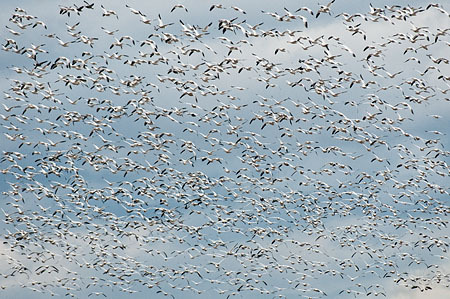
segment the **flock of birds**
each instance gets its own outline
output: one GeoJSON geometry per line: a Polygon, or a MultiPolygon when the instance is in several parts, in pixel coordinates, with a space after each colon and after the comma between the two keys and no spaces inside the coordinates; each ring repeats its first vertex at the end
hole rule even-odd
{"type": "Polygon", "coordinates": [[[278,7],[268,3],[244,8],[223,4],[188,3],[148,8],[123,3],[79,1],[72,5],[49,6],[46,18],[33,15],[28,9],[16,7],[3,31],[3,78],[8,78],[0,108],[1,135],[0,180],[2,219],[0,297],[31,290],[43,296],[116,297],[117,293],[166,297],[199,296],[295,298],[391,296],[394,284],[417,293],[450,286],[448,225],[449,219],[449,90],[450,15],[442,4],[363,6],[359,11],[343,12],[344,1],[335,1],[303,8],[293,3],[278,7]]]}

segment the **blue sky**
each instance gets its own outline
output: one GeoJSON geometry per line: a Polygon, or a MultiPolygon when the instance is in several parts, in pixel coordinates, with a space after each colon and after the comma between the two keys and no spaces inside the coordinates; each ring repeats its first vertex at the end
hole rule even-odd
{"type": "MultiPolygon", "coordinates": [[[[52,292],[60,295],[144,298],[151,296],[202,297],[237,295],[242,298],[281,297],[362,297],[384,293],[390,298],[419,298],[425,286],[431,299],[448,295],[448,228],[449,144],[448,49],[448,7],[428,8],[428,2],[416,1],[389,11],[382,0],[369,3],[336,1],[330,4],[331,14],[321,13],[317,19],[297,3],[223,2],[225,9],[211,8],[212,3],[181,2],[188,11],[171,1],[155,4],[113,1],[96,2],[93,10],[83,9],[82,14],[60,15],[67,3],[22,1],[17,14],[36,16],[21,23],[26,24],[42,20],[48,28],[30,25],[24,29],[8,20],[17,6],[7,3],[1,13],[3,46],[9,49],[0,54],[3,97],[1,112],[2,153],[0,186],[4,219],[2,227],[2,296],[6,298],[48,298],[52,292]],[[219,20],[233,20],[235,32],[218,30],[219,20]],[[308,27],[298,18],[286,21],[289,12],[308,18],[308,27]],[[49,63],[45,70],[32,72],[35,62],[49,63]],[[106,10],[114,10],[118,16],[103,16],[102,2],[106,10]],[[8,39],[14,39],[22,54],[11,53],[14,46],[8,39]],[[343,13],[359,14],[352,23],[343,13]],[[145,17],[133,13],[130,8],[140,10],[145,17]],[[385,9],[379,18],[376,8],[385,9]]],[[[322,3],[309,6],[315,16],[322,3]]]]}

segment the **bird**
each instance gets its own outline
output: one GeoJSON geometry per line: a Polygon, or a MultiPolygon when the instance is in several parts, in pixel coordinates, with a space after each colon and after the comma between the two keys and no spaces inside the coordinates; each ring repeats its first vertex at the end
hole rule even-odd
{"type": "Polygon", "coordinates": [[[333,4],[335,0],[330,1],[327,5],[321,5],[319,9],[316,14],[316,18],[318,18],[321,13],[330,13],[330,9],[332,4],[333,4]]]}
{"type": "Polygon", "coordinates": [[[210,6],[209,11],[211,11],[215,9],[224,9],[224,6],[221,4],[212,4],[214,5],[210,6]]]}
{"type": "Polygon", "coordinates": [[[102,5],[99,7],[101,7],[103,12],[102,15],[103,17],[114,16],[118,19],[118,13],[117,15],[116,11],[107,9],[102,5]]]}
{"type": "Polygon", "coordinates": [[[177,9],[182,9],[186,11],[184,12],[188,12],[187,8],[182,4],[176,4],[171,8],[170,12],[176,11],[174,10],[177,9]]]}

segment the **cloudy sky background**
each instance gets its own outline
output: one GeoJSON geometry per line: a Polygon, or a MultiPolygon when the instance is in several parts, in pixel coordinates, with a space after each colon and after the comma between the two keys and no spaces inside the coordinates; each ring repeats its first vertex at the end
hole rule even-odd
{"type": "MultiPolygon", "coordinates": [[[[3,50],[0,54],[3,98],[2,134],[22,133],[30,144],[20,146],[22,140],[2,141],[2,152],[21,152],[25,158],[15,160],[21,167],[32,166],[40,170],[39,159],[45,159],[59,150],[66,151],[78,142],[84,152],[93,152],[121,163],[130,159],[141,165],[158,167],[148,172],[156,177],[155,190],[144,196],[123,181],[133,182],[146,176],[143,171],[113,173],[107,169],[95,170],[81,159],[73,161],[85,181],[78,182],[86,189],[78,193],[58,188],[58,197],[38,199],[21,188],[34,184],[49,189],[58,184],[72,184],[76,178],[67,173],[61,176],[37,174],[31,183],[14,175],[15,169],[2,175],[0,187],[4,193],[1,208],[16,221],[2,223],[2,275],[1,291],[6,298],[48,298],[50,291],[63,296],[70,292],[82,298],[100,291],[110,297],[145,298],[167,292],[177,297],[199,298],[195,290],[180,291],[171,286],[199,289],[205,298],[222,293],[226,296],[234,292],[244,298],[261,298],[262,294],[245,288],[238,290],[247,269],[260,269],[274,260],[285,266],[281,272],[270,266],[255,285],[272,293],[265,296],[320,296],[315,287],[332,297],[354,294],[339,294],[340,290],[352,289],[367,293],[358,283],[375,292],[385,292],[389,298],[421,298],[423,293],[381,274],[393,269],[410,277],[434,277],[432,282],[417,282],[433,287],[427,294],[430,298],[442,298],[449,293],[449,254],[436,246],[428,250],[413,246],[383,249],[384,256],[369,258],[363,245],[376,249],[383,248],[381,237],[387,235],[414,245],[422,235],[427,246],[437,240],[448,243],[447,228],[434,223],[448,223],[448,156],[441,155],[433,159],[439,166],[426,170],[423,160],[433,148],[445,152],[449,147],[449,108],[448,83],[439,76],[448,76],[449,64],[435,64],[427,55],[448,58],[448,34],[426,48],[404,53],[404,49],[432,43],[426,40],[390,44],[370,65],[381,65],[390,73],[403,72],[391,80],[381,68],[373,76],[364,58],[377,51],[366,47],[398,38],[397,33],[412,34],[415,27],[426,26],[431,37],[440,29],[449,28],[449,17],[436,9],[429,9],[405,21],[392,19],[394,23],[357,20],[367,37],[346,31],[340,12],[367,14],[371,10],[367,3],[337,0],[331,7],[332,15],[323,14],[317,19],[305,12],[298,13],[308,18],[308,29],[301,21],[279,22],[262,11],[284,14],[283,6],[292,12],[303,5],[293,1],[262,4],[258,2],[224,3],[225,9],[208,10],[213,3],[176,2],[151,4],[128,1],[128,5],[139,10],[152,20],[152,25],[145,25],[120,1],[104,1],[105,8],[115,10],[119,17],[102,17],[101,2],[96,2],[93,10],[86,10],[80,15],[59,15],[60,6],[51,1],[22,1],[19,6],[46,23],[47,27],[22,30],[8,21],[16,6],[5,4],[1,13],[3,39],[14,38],[21,48],[42,44],[47,53],[38,53],[39,59],[54,62],[59,57],[80,58],[83,51],[91,52],[96,63],[113,70],[110,85],[119,88],[98,91],[90,85],[73,85],[72,90],[57,78],[66,74],[87,76],[87,71],[57,67],[40,78],[17,73],[12,67],[33,69],[32,59],[3,50]],[[151,103],[144,105],[156,127],[154,132],[172,134],[159,139],[175,141],[166,143],[170,165],[158,160],[160,150],[129,154],[137,148],[132,146],[149,127],[136,115],[115,118],[102,134],[94,134],[87,140],[74,138],[76,132],[88,136],[95,125],[87,121],[63,127],[59,115],[70,111],[102,117],[112,116],[111,105],[130,113],[133,109],[127,102],[140,97],[118,81],[130,79],[132,75],[144,77],[142,87],[150,90],[151,103]],[[320,76],[314,72],[290,74],[287,69],[306,65],[298,61],[326,57],[325,48],[318,45],[304,51],[290,36],[248,38],[238,31],[222,34],[218,29],[218,20],[235,18],[244,27],[264,22],[257,30],[301,30],[294,36],[321,40],[329,45],[329,53],[338,55],[339,68],[353,73],[352,78],[377,82],[365,89],[360,81],[350,88],[347,82],[333,91],[342,95],[321,97],[310,84],[321,78],[331,82],[337,71],[328,64],[320,68],[320,76]],[[124,65],[125,60],[139,56],[139,51],[151,53],[151,46],[139,46],[149,35],[168,32],[179,37],[180,43],[166,44],[154,37],[160,53],[169,60],[167,64],[124,65]],[[33,81],[47,83],[62,104],[42,100],[45,93],[29,94],[25,103],[12,99],[14,80],[33,81]],[[424,166],[428,181],[444,190],[422,194],[418,191],[430,188],[424,181],[408,184],[402,189],[395,188],[418,176],[417,171],[396,166],[403,163],[399,143],[424,166]],[[271,182],[243,162],[246,144],[269,156],[262,166],[277,165],[270,174],[284,180],[271,182]],[[168,77],[194,81],[206,91],[210,83],[225,94],[183,96],[168,77]],[[321,128],[341,119],[343,114],[350,119],[361,119],[360,126],[371,135],[344,133],[336,135],[321,128]],[[147,269],[153,275],[139,277],[147,283],[159,283],[160,287],[149,288],[136,280],[122,285],[119,278],[108,275],[116,269],[147,269]],[[15,230],[31,231],[65,245],[50,244],[38,238],[34,242],[14,241],[25,246],[11,249],[12,240],[4,237],[15,230]],[[218,80],[206,81],[203,64],[196,71],[186,64],[219,63],[230,56],[240,61],[226,64],[218,80]],[[43,36],[54,32],[63,42],[76,40],[67,33],[66,24],[77,24],[75,31],[89,37],[96,37],[92,48],[80,42],[62,48],[56,39],[43,36]],[[280,114],[290,110],[299,123],[284,122],[271,126],[253,118],[264,114],[268,106],[280,114]],[[242,244],[254,250],[269,249],[267,257],[255,258],[221,256],[242,244]],[[361,173],[374,174],[393,168],[398,185],[391,181],[374,185],[361,179],[361,173]],[[212,22],[208,35],[195,41],[183,35],[180,20],[185,24],[205,26],[212,22]],[[226,175],[231,179],[206,190],[196,189],[185,175],[201,171],[205,180],[198,185],[206,186],[226,175]],[[339,140],[335,136],[361,138],[378,136],[388,144],[368,150],[369,145],[339,140]],[[341,246],[330,238],[332,233],[343,239],[354,228],[358,249],[341,246]],[[283,231],[282,242],[274,235],[249,239],[250,231],[256,227],[283,231]],[[375,197],[374,206],[358,207],[344,215],[345,208],[355,204],[355,193],[370,198],[375,197]],[[434,198],[433,212],[413,211],[413,203],[422,198],[434,198]],[[241,221],[218,223],[231,212],[252,215],[247,224],[241,221]],[[417,87],[404,82],[416,77],[433,88],[421,95],[416,95],[417,87]],[[353,267],[341,271],[338,262],[347,259],[357,265],[369,265],[363,276],[353,267]],[[290,190],[295,190],[305,205],[299,208],[298,203],[279,204],[290,190]],[[61,125],[73,138],[41,132],[53,126],[45,120],[61,125]],[[384,105],[380,116],[372,121],[366,118],[379,110],[369,103],[377,97],[393,106],[384,105]],[[60,106],[59,110],[23,111],[28,103],[60,106]],[[184,192],[187,200],[197,200],[199,193],[208,205],[191,205],[185,210],[179,195],[184,192]],[[164,217],[168,221],[178,218],[187,230],[180,232],[157,220],[164,217]],[[235,42],[245,39],[252,44],[241,43],[229,56],[222,35],[235,42]],[[391,224],[411,220],[411,214],[420,219],[415,227],[394,229],[391,224]],[[213,111],[220,113],[219,105],[241,106],[240,110],[225,108],[226,114],[209,122],[213,111]],[[351,166],[329,175],[320,171],[331,168],[329,161],[351,166]],[[309,226],[302,214],[320,218],[325,229],[309,226]],[[270,73],[257,66],[258,56],[276,64],[270,73]],[[163,217],[157,209],[164,198],[175,213],[163,217]],[[329,213],[326,204],[342,182],[350,193],[333,197],[329,213]],[[123,202],[101,201],[102,196],[112,196],[121,187],[130,195],[115,195],[123,202]],[[136,43],[125,40],[123,48],[110,47],[115,38],[132,36],[136,43]],[[197,158],[182,150],[185,140],[196,145],[197,158]],[[203,54],[182,55],[179,45],[203,50],[203,54]],[[202,271],[185,274],[190,283],[178,278],[170,269],[202,271]],[[147,202],[145,213],[129,203],[134,197],[147,202]],[[98,56],[116,52],[128,55],[120,60],[104,59],[98,56]],[[374,207],[387,217],[386,222],[368,217],[374,207]],[[175,108],[196,114],[186,114],[155,117],[175,108]],[[198,249],[210,245],[212,240],[225,241],[223,249],[198,249]],[[163,30],[155,30],[159,13],[165,23],[175,23],[163,30]],[[11,183],[17,183],[23,200],[15,202],[11,183]],[[209,222],[201,240],[189,227],[201,227],[209,222]],[[9,275],[21,263],[29,269],[26,274],[9,275]],[[116,151],[95,149],[105,143],[120,147],[116,151]],[[405,100],[405,95],[418,99],[422,96],[433,95],[420,103],[405,100]],[[179,179],[158,174],[167,166],[179,179]],[[42,266],[55,265],[59,272],[48,270],[38,275],[42,266]],[[31,224],[17,223],[21,210],[31,224]],[[55,255],[52,259],[38,259],[31,252],[46,252],[40,257],[55,255]],[[338,146],[345,154],[325,151],[330,146],[338,146]],[[118,237],[115,224],[131,235],[118,237]],[[283,161],[297,166],[297,172],[280,165],[283,161]],[[303,292],[292,287],[299,282],[307,282],[303,292]],[[402,201],[409,204],[392,204],[392,195],[400,197],[402,201]],[[173,67],[184,69],[185,75],[168,72],[173,67]],[[302,78],[305,88],[288,86],[302,78]],[[100,27],[119,31],[113,36],[107,35],[100,27]],[[428,148],[424,141],[437,138],[438,143],[428,148]],[[23,118],[5,117],[15,113],[29,117],[24,124],[23,118]],[[50,149],[40,142],[62,142],[50,149]],[[98,97],[97,105],[91,107],[86,99],[98,97]],[[178,3],[182,3],[189,11],[171,8],[178,3]],[[276,75],[277,69],[282,76],[270,79],[270,86],[263,80],[276,75]],[[242,7],[246,14],[232,10],[231,5],[242,7]],[[270,213],[262,209],[266,205],[277,207],[270,213]],[[396,267],[385,266],[394,256],[396,267]],[[406,137],[397,127],[419,139],[406,137]],[[396,120],[403,117],[408,119],[389,124],[388,119],[396,120]],[[385,160],[379,163],[372,161],[375,155],[385,160]],[[387,213],[387,206],[395,207],[397,212],[387,213]],[[120,226],[134,220],[138,222],[125,228],[120,226]],[[13,36],[5,26],[22,34],[13,36]],[[375,235],[360,237],[363,230],[375,235]],[[300,247],[288,240],[309,244],[300,247]],[[250,70],[236,71],[244,66],[253,66],[250,70]],[[259,206],[249,203],[264,198],[259,206]],[[226,210],[216,209],[215,204],[222,204],[226,210]],[[207,164],[207,158],[222,159],[207,164]],[[47,282],[56,286],[50,287],[40,288],[47,282]],[[222,263],[218,269],[209,262],[222,263]],[[415,56],[420,62],[405,60],[415,56]],[[124,249],[111,248],[122,243],[124,249]],[[437,67],[421,75],[430,66],[437,67]],[[287,266],[294,260],[292,272],[287,266]],[[395,105],[406,101],[410,106],[395,105]],[[246,143],[236,143],[240,136],[246,143]],[[298,209],[298,215],[288,212],[298,209]]],[[[5,170],[15,163],[5,158],[0,165],[5,170]]],[[[410,7],[426,7],[429,2],[415,1],[410,7]]],[[[373,7],[384,7],[384,1],[373,1],[373,7]]],[[[320,6],[309,7],[315,12],[320,6]]]]}

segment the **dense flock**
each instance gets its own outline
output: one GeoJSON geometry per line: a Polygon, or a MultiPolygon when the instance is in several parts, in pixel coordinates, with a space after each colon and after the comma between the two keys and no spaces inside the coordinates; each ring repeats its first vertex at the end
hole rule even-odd
{"type": "Polygon", "coordinates": [[[0,186],[1,197],[0,298],[47,298],[51,296],[157,298],[339,298],[394,297],[395,292],[450,294],[449,232],[450,78],[450,19],[447,5],[425,2],[400,3],[333,0],[319,4],[293,1],[205,3],[201,1],[163,2],[81,1],[43,2],[41,7],[31,2],[7,12],[8,18],[2,20],[2,70],[0,186]]]}

